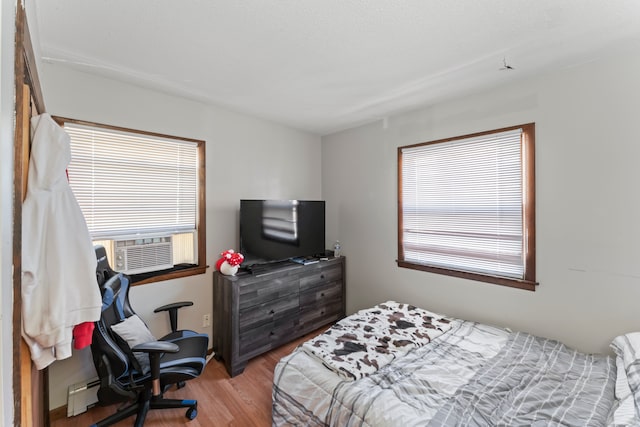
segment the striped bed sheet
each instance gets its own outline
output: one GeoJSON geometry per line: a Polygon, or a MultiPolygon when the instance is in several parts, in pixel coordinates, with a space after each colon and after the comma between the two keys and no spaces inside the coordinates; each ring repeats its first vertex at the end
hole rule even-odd
{"type": "Polygon", "coordinates": [[[426,345],[416,348],[374,373],[358,380],[347,380],[324,366],[322,361],[299,348],[278,363],[274,373],[272,421],[274,426],[300,425],[309,426],[542,426],[611,426],[611,415],[615,406],[614,387],[616,379],[615,361],[611,356],[582,354],[558,342],[523,333],[513,333],[496,327],[455,319],[449,330],[426,345]]]}

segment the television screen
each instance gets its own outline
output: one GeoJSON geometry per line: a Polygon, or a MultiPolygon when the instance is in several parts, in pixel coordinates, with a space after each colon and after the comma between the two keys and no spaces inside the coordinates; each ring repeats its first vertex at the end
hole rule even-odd
{"type": "Polygon", "coordinates": [[[325,201],[295,200],[240,200],[240,251],[245,257],[244,266],[268,262],[285,260],[296,257],[312,256],[324,254],[325,248],[325,201]]]}

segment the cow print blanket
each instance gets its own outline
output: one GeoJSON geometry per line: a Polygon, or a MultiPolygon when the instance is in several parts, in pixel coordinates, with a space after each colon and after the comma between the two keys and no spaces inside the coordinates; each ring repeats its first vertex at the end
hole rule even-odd
{"type": "Polygon", "coordinates": [[[308,353],[321,359],[325,366],[347,379],[359,379],[375,372],[412,349],[425,345],[438,336],[450,329],[452,321],[442,316],[407,304],[390,301],[366,310],[362,310],[334,324],[329,330],[302,344],[301,348],[308,353]]]}

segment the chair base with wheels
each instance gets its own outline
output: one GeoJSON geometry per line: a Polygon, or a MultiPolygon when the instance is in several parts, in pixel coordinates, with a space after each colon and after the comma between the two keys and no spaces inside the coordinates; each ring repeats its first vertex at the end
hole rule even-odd
{"type": "Polygon", "coordinates": [[[143,344],[133,347],[133,351],[146,353],[150,356],[151,372],[151,387],[145,387],[138,395],[137,401],[121,409],[116,413],[91,426],[100,427],[110,426],[133,415],[137,415],[134,424],[135,427],[142,427],[150,409],[165,409],[188,408],[185,415],[188,420],[193,420],[197,415],[197,400],[167,399],[162,397],[159,375],[160,357],[161,353],[174,353],[178,351],[178,346],[174,344],[166,342],[155,342],[153,343],[143,344]]]}

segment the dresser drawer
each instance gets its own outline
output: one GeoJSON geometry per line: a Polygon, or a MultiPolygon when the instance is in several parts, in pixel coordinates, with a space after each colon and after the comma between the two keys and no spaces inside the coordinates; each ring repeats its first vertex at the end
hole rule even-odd
{"type": "Polygon", "coordinates": [[[299,327],[300,333],[305,334],[329,323],[334,322],[344,317],[343,292],[343,281],[328,282],[323,285],[315,287],[300,294],[300,322],[299,327]]]}
{"type": "Polygon", "coordinates": [[[241,311],[247,308],[266,302],[298,293],[299,280],[297,275],[287,275],[285,276],[277,277],[271,280],[266,281],[262,280],[257,280],[241,285],[239,292],[239,307],[241,311]]]}
{"type": "Polygon", "coordinates": [[[328,302],[327,304],[318,306],[300,313],[299,329],[301,334],[305,334],[319,328],[320,327],[339,320],[345,316],[342,300],[328,302]]]}
{"type": "Polygon", "coordinates": [[[297,315],[299,308],[299,303],[298,294],[297,293],[242,309],[239,311],[239,329],[241,333],[249,329],[254,328],[260,325],[273,322],[284,317],[297,315]]]}
{"type": "Polygon", "coordinates": [[[337,282],[333,282],[325,283],[319,286],[312,288],[300,293],[299,299],[299,303],[301,311],[305,311],[320,306],[325,305],[331,302],[342,300],[342,282],[337,282]]]}
{"type": "Polygon", "coordinates": [[[299,284],[301,293],[308,289],[334,281],[341,280],[342,276],[342,268],[341,264],[329,265],[329,266],[321,264],[317,268],[305,270],[304,272],[300,273],[300,279],[299,284]]]}
{"type": "Polygon", "coordinates": [[[248,359],[278,346],[286,342],[290,341],[292,336],[295,336],[299,328],[299,321],[297,315],[279,319],[248,330],[240,334],[239,341],[239,353],[242,357],[248,359]]]}

